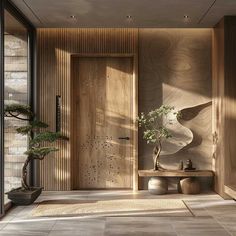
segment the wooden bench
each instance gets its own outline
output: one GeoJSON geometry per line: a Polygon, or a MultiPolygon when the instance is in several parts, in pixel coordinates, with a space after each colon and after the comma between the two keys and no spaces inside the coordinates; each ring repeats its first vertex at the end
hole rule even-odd
{"type": "Polygon", "coordinates": [[[212,177],[214,176],[214,172],[210,170],[195,170],[191,171],[177,170],[166,170],[162,171],[146,170],[139,170],[138,173],[140,177],[152,177],[149,181],[148,186],[149,192],[150,192],[154,194],[163,194],[167,192],[168,188],[167,176],[168,177],[179,177],[180,181],[178,185],[178,190],[180,193],[189,194],[195,194],[200,193],[200,184],[197,178],[198,177],[212,177]]]}

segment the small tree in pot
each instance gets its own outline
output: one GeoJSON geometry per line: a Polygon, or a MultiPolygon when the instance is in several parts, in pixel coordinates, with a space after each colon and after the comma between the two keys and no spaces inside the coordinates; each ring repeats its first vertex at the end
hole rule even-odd
{"type": "Polygon", "coordinates": [[[30,187],[27,182],[27,178],[28,166],[31,161],[36,160],[42,160],[49,154],[58,150],[57,148],[48,146],[41,146],[46,142],[52,143],[59,139],[66,139],[59,132],[41,131],[49,126],[47,124],[36,119],[35,115],[31,110],[30,106],[18,104],[13,104],[5,106],[5,117],[11,117],[28,122],[25,126],[20,127],[16,129],[17,133],[24,135],[28,135],[29,139],[29,146],[28,150],[24,153],[27,157],[23,165],[22,170],[21,183],[21,187],[17,189],[14,189],[7,193],[9,198],[15,203],[19,205],[26,205],[30,204],[35,201],[40,194],[43,188],[38,188],[30,187]]]}
{"type": "Polygon", "coordinates": [[[171,133],[167,127],[167,124],[172,124],[172,119],[168,118],[171,114],[177,117],[179,116],[179,112],[174,112],[174,107],[172,106],[162,105],[161,107],[151,111],[146,114],[145,113],[141,113],[137,120],[138,120],[139,126],[144,128],[143,135],[143,139],[147,141],[147,145],[148,144],[154,145],[153,154],[154,171],[155,170],[164,170],[159,161],[160,154],[162,149],[162,144],[163,140],[172,137],[171,133]]]}

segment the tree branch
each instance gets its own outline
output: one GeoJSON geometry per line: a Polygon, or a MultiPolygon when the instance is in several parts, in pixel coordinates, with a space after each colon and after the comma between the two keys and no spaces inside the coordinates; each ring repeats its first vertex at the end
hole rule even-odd
{"type": "Polygon", "coordinates": [[[19,117],[19,112],[18,115],[15,115],[9,111],[8,113],[12,116],[10,117],[13,117],[20,120],[26,121],[30,121],[31,120],[27,118],[23,118],[19,117]]]}

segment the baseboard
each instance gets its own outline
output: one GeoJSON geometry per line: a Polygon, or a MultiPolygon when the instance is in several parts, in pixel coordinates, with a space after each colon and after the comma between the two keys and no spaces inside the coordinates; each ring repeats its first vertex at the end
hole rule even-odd
{"type": "Polygon", "coordinates": [[[234,199],[236,199],[236,185],[225,185],[224,188],[226,194],[227,194],[234,199]]]}

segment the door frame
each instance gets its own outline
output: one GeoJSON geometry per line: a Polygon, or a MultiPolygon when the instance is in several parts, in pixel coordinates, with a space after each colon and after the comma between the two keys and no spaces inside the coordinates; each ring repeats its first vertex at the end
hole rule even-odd
{"type": "MultiPolygon", "coordinates": [[[[132,88],[132,108],[133,106],[132,113],[132,118],[131,116],[132,121],[131,125],[132,129],[132,134],[131,143],[133,148],[132,153],[131,161],[132,169],[132,190],[137,192],[138,188],[138,124],[136,120],[138,116],[138,55],[136,54],[130,54],[124,53],[126,54],[118,53],[120,54],[112,53],[74,53],[76,54],[71,54],[71,64],[71,91],[73,89],[72,62],[73,58],[96,57],[116,57],[123,58],[127,57],[132,59],[133,61],[133,65],[132,88]]],[[[75,142],[73,132],[73,109],[71,109],[71,128],[70,126],[71,134],[71,163],[73,166],[73,155],[75,147],[75,142]]],[[[73,107],[74,101],[73,93],[71,92],[71,108],[73,107]]],[[[73,168],[71,168],[72,172],[72,177],[73,175],[73,168]]],[[[71,187],[73,187],[73,179],[71,185],[71,187]]]]}

